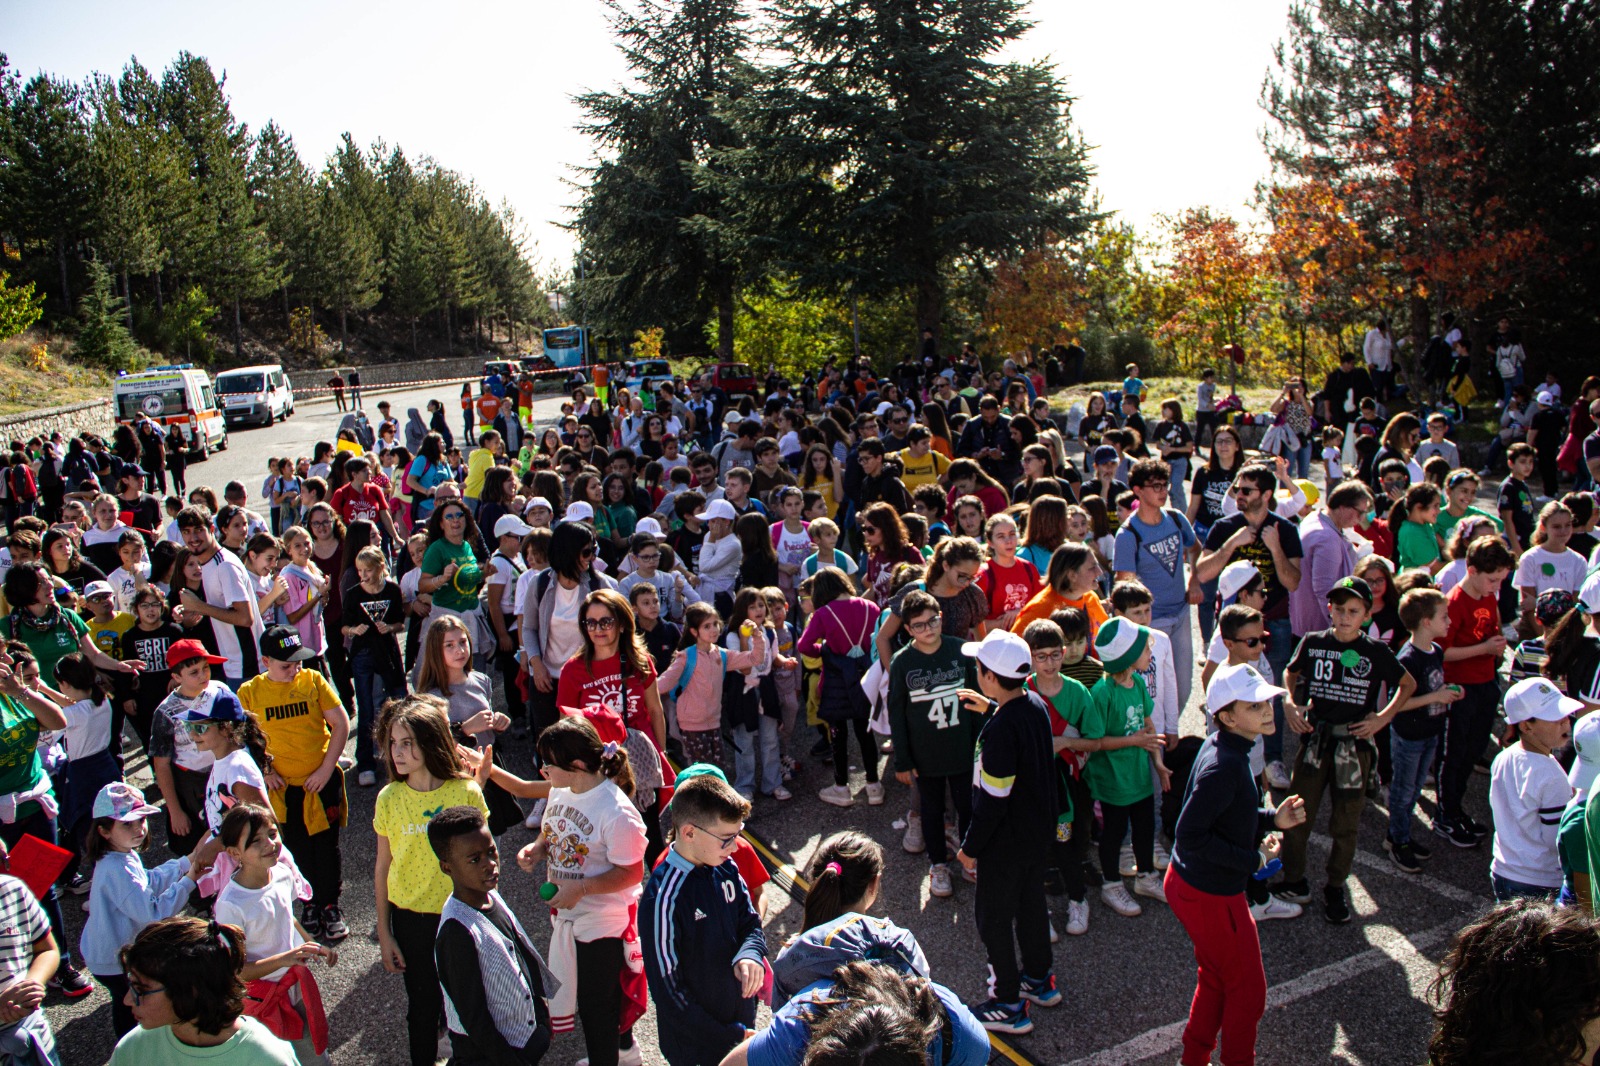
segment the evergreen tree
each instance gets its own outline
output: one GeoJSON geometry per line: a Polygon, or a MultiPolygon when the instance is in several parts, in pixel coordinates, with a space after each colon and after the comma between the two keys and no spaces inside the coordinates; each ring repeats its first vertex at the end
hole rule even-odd
{"type": "Polygon", "coordinates": [[[257,210],[270,244],[274,272],[278,278],[283,311],[286,321],[290,313],[289,286],[297,281],[311,282],[315,271],[312,237],[316,200],[312,175],[299,156],[291,137],[273,122],[269,122],[257,136],[251,157],[248,175],[257,210]]]}
{"type": "Polygon", "coordinates": [[[945,299],[945,270],[960,261],[1012,255],[1051,239],[1071,239],[1095,219],[1083,200],[1091,174],[1084,145],[1071,133],[1065,87],[1048,65],[999,61],[995,55],[1027,31],[1020,0],[776,0],[771,13],[776,33],[762,89],[733,106],[748,146],[726,153],[737,174],[739,221],[751,244],[807,289],[866,295],[910,292],[918,327],[938,332],[945,299]]]}
{"type": "MultiPolygon", "coordinates": [[[[74,305],[68,263],[94,218],[93,174],[87,113],[80,88],[42,73],[21,86],[0,55],[0,97],[5,105],[0,112],[0,228],[15,239],[26,261],[31,258],[53,264],[64,309],[74,305]]],[[[49,277],[47,268],[36,276],[49,277]]]]}
{"type": "Polygon", "coordinates": [[[407,206],[397,211],[395,233],[385,263],[387,273],[386,298],[393,311],[406,319],[410,323],[412,353],[417,356],[417,321],[437,310],[440,302],[440,293],[431,271],[428,251],[424,243],[420,227],[407,206]]]}
{"type": "Polygon", "coordinates": [[[335,166],[331,163],[316,187],[315,238],[315,289],[321,302],[339,312],[341,349],[348,346],[348,316],[351,311],[364,311],[375,305],[380,295],[381,265],[377,238],[359,204],[346,196],[346,191],[335,179],[335,166]]]}
{"type": "Polygon", "coordinates": [[[75,349],[80,359],[111,371],[132,369],[138,360],[140,351],[124,322],[126,310],[124,301],[114,293],[111,273],[102,262],[92,260],[87,264],[88,285],[81,301],[79,311],[81,324],[75,349]]]}

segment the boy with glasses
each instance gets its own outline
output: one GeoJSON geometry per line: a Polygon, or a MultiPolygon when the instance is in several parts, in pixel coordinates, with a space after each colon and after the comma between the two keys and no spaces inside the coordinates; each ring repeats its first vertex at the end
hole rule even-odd
{"type": "Polygon", "coordinates": [[[1167,505],[1172,470],[1164,460],[1142,459],[1133,465],[1128,481],[1138,500],[1138,510],[1119,528],[1115,538],[1114,566],[1116,582],[1136,580],[1149,590],[1153,598],[1151,627],[1167,635],[1171,641],[1176,673],[1178,707],[1188,704],[1194,659],[1192,635],[1193,605],[1201,599],[1199,576],[1185,573],[1185,560],[1199,544],[1186,515],[1167,505]]]}
{"type": "Polygon", "coordinates": [[[665,608],[669,618],[673,621],[682,622],[685,604],[702,601],[700,597],[681,571],[659,572],[663,547],[655,537],[647,533],[636,533],[630,540],[630,551],[637,568],[619,580],[619,591],[625,596],[630,596],[634,587],[643,584],[655,587],[660,602],[665,608]]]}
{"type": "Polygon", "coordinates": [[[975,690],[977,682],[972,659],[962,654],[962,639],[943,635],[939,603],[928,592],[914,590],[907,593],[898,612],[912,641],[894,654],[889,669],[888,711],[896,779],[918,791],[922,824],[933,830],[925,846],[930,865],[930,895],[945,899],[953,894],[947,841],[943,832],[947,786],[952,794],[960,834],[965,837],[971,816],[971,770],[980,717],[962,705],[960,689],[975,690]]]}

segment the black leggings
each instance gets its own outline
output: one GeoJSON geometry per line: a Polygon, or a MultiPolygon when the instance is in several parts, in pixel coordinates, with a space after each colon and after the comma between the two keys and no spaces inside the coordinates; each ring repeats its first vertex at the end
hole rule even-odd
{"type": "Polygon", "coordinates": [[[853,727],[861,752],[867,781],[870,785],[879,781],[879,756],[875,740],[869,730],[868,719],[857,719],[846,723],[830,723],[829,728],[832,746],[835,783],[841,786],[848,784],[848,743],[849,733],[853,727]]]}
{"type": "Polygon", "coordinates": [[[1101,801],[1102,827],[1099,849],[1104,884],[1120,884],[1119,858],[1122,840],[1131,822],[1133,848],[1138,870],[1142,872],[1154,872],[1153,851],[1155,828],[1155,811],[1153,797],[1147,797],[1130,805],[1122,806],[1101,801]]]}
{"type": "MultiPolygon", "coordinates": [[[[339,904],[342,885],[342,855],[339,844],[339,828],[332,825],[314,834],[307,830],[304,817],[305,792],[301,786],[287,786],[285,792],[286,821],[279,825],[281,839],[312,888],[312,896],[307,905],[315,907],[335,906],[339,904]]],[[[341,770],[335,769],[335,774],[342,774],[341,770]]]]}
{"type": "Polygon", "coordinates": [[[576,992],[577,1010],[583,1033],[590,1066],[617,1066],[619,1050],[633,1047],[632,1030],[619,1034],[623,1003],[619,977],[624,964],[623,943],[621,938],[611,937],[576,944],[577,986],[576,992]]]}
{"type": "Polygon", "coordinates": [[[1076,902],[1083,902],[1086,898],[1086,869],[1093,828],[1093,802],[1086,784],[1081,777],[1058,769],[1058,774],[1066,779],[1065,788],[1071,799],[1073,807],[1070,838],[1066,841],[1057,841],[1053,846],[1053,857],[1069,899],[1076,902]]]}
{"type": "Polygon", "coordinates": [[[406,964],[403,977],[407,1000],[406,1022],[411,1066],[432,1066],[437,1060],[436,1052],[443,1011],[443,994],[437,972],[434,947],[440,916],[436,913],[424,913],[391,906],[390,911],[391,932],[406,964]]]}
{"type": "Polygon", "coordinates": [[[952,796],[960,838],[964,840],[970,822],[971,810],[971,790],[970,775],[934,776],[918,775],[916,782],[927,853],[930,864],[945,864],[949,859],[944,822],[946,788],[948,784],[952,796]]]}
{"type": "Polygon", "coordinates": [[[111,1000],[112,1015],[111,1017],[115,1039],[119,1041],[127,1033],[138,1025],[131,1007],[127,1006],[124,1000],[130,985],[125,974],[119,973],[114,975],[95,974],[94,978],[107,990],[111,1000]]]}

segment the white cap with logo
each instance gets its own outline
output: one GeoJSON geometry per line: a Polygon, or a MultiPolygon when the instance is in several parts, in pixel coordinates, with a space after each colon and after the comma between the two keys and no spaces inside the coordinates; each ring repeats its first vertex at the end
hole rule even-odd
{"type": "Polygon", "coordinates": [[[1568,718],[1584,709],[1582,701],[1565,696],[1548,678],[1532,677],[1516,683],[1507,692],[1503,702],[1507,723],[1513,725],[1529,720],[1558,721],[1568,718]]]}
{"type": "Polygon", "coordinates": [[[1026,641],[1019,635],[1003,630],[990,630],[980,642],[964,642],[961,649],[964,656],[974,657],[992,672],[1008,679],[1018,680],[1026,678],[1032,671],[1032,653],[1026,641]]]}
{"type": "Polygon", "coordinates": [[[1285,694],[1287,690],[1269,683],[1254,666],[1246,663],[1223,666],[1214,674],[1206,691],[1206,712],[1213,714],[1235,702],[1263,702],[1285,694]]]}

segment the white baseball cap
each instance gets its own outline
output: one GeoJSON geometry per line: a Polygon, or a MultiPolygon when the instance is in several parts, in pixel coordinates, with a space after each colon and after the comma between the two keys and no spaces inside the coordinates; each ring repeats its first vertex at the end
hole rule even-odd
{"type": "Polygon", "coordinates": [[[1540,391],[1535,398],[1537,403],[1542,406],[1552,406],[1555,402],[1554,397],[1549,391],[1540,391]]]}
{"type": "Polygon", "coordinates": [[[548,500],[541,496],[535,496],[528,501],[524,509],[524,514],[527,514],[536,509],[542,508],[553,513],[553,508],[548,500]]]}
{"type": "Polygon", "coordinates": [[[532,531],[532,527],[527,524],[514,514],[505,514],[500,517],[495,524],[493,531],[496,540],[507,535],[514,535],[520,538],[532,531]]]}
{"type": "Polygon", "coordinates": [[[1571,739],[1576,755],[1575,760],[1568,774],[1569,783],[1578,793],[1583,794],[1589,790],[1600,771],[1600,713],[1591,712],[1579,718],[1573,728],[1571,739]]]}
{"type": "Polygon", "coordinates": [[[694,516],[701,521],[709,521],[713,519],[724,519],[732,522],[738,517],[731,503],[724,499],[718,499],[709,503],[704,511],[694,516]]]}
{"type": "Polygon", "coordinates": [[[875,414],[880,417],[888,413],[894,406],[892,402],[885,401],[880,403],[875,410],[875,414]]]}
{"type": "Polygon", "coordinates": [[[1254,563],[1247,561],[1236,561],[1225,567],[1218,579],[1218,589],[1221,599],[1225,601],[1233,599],[1242,589],[1260,576],[1260,571],[1254,563]]]}
{"type": "Polygon", "coordinates": [[[1011,679],[1025,679],[1032,671],[1032,653],[1026,641],[1021,636],[998,628],[987,633],[981,642],[964,642],[961,649],[963,655],[973,657],[995,674],[1011,679]]]}
{"type": "Polygon", "coordinates": [[[1577,607],[1585,613],[1593,615],[1600,614],[1600,570],[1596,570],[1587,577],[1580,588],[1577,607]]]}
{"type": "Polygon", "coordinates": [[[586,501],[577,501],[569,505],[564,515],[563,521],[591,521],[595,518],[592,505],[586,501]]]}
{"type": "Polygon", "coordinates": [[[84,599],[90,599],[102,595],[114,596],[114,590],[109,582],[101,580],[87,582],[83,590],[84,599]]]}
{"type": "Polygon", "coordinates": [[[1548,678],[1534,677],[1519,682],[1512,686],[1506,694],[1503,702],[1507,723],[1513,725],[1529,720],[1558,721],[1568,718],[1585,708],[1581,701],[1565,696],[1548,678]]]}
{"type": "Polygon", "coordinates": [[[1285,694],[1287,689],[1270,684],[1250,663],[1233,665],[1225,665],[1214,674],[1206,693],[1206,712],[1211,715],[1237,701],[1254,702],[1266,701],[1285,694]]]}
{"type": "Polygon", "coordinates": [[[638,520],[635,529],[635,534],[645,534],[659,538],[664,536],[664,532],[658,520],[648,516],[638,520]]]}

